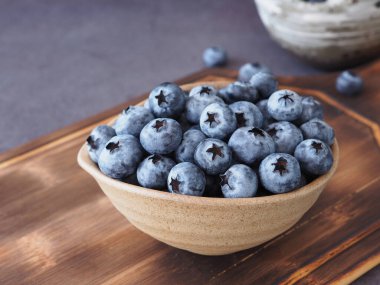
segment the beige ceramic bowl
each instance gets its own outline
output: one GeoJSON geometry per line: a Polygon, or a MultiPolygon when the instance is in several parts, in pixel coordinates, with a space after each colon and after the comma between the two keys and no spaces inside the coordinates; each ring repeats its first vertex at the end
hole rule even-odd
{"type": "MultiPolygon", "coordinates": [[[[172,246],[205,255],[223,255],[247,249],[261,244],[284,232],[294,225],[313,205],[325,187],[337,168],[339,157],[339,148],[336,140],[333,146],[334,164],[328,173],[318,178],[311,183],[293,192],[263,197],[230,199],[199,197],[188,196],[153,190],[125,183],[108,177],[101,173],[98,168],[90,159],[87,153],[86,145],[83,145],[78,154],[78,164],[94,178],[115,207],[137,228],[156,239],[172,246]]],[[[220,88],[228,83],[208,83],[220,88]]],[[[185,85],[183,89],[187,90],[196,85],[185,85]]]]}

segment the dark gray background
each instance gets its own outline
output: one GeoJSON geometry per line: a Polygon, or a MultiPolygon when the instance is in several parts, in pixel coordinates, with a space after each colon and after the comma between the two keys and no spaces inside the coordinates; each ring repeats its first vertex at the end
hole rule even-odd
{"type": "MultiPolygon", "coordinates": [[[[271,67],[276,74],[294,74],[301,75],[321,73],[280,48],[269,38],[258,17],[252,0],[179,1],[171,0],[154,1],[76,0],[0,0],[0,152],[104,110],[151,89],[159,83],[176,79],[202,68],[201,53],[207,46],[220,45],[226,48],[231,58],[229,68],[235,68],[248,61],[258,61],[271,67]]],[[[373,270],[356,284],[380,284],[380,270],[373,270]]]]}

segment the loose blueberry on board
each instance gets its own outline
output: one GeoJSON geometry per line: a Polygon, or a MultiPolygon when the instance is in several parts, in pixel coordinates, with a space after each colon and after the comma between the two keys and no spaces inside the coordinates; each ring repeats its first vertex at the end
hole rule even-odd
{"type": "Polygon", "coordinates": [[[191,89],[189,93],[189,97],[193,96],[194,95],[217,95],[217,91],[216,88],[210,85],[200,85],[191,89]]]}
{"type": "Polygon", "coordinates": [[[113,127],[114,127],[117,135],[121,135],[128,134],[132,135],[136,137],[139,137],[141,131],[144,126],[156,117],[147,109],[141,106],[130,106],[122,111],[121,115],[117,119],[113,127]]]}
{"type": "Polygon", "coordinates": [[[200,118],[200,127],[203,133],[212,138],[223,139],[230,135],[237,127],[237,123],[235,115],[229,107],[223,103],[214,103],[207,106],[202,112],[200,118]]]}
{"type": "Polygon", "coordinates": [[[197,165],[208,174],[213,175],[220,174],[224,172],[230,167],[232,159],[232,155],[231,150],[226,143],[220,140],[216,139],[206,139],[199,143],[195,151],[194,155],[194,159],[197,165]]]}
{"type": "Polygon", "coordinates": [[[293,154],[296,147],[299,143],[303,141],[303,136],[301,130],[291,123],[286,121],[279,121],[281,122],[276,122],[269,125],[266,129],[267,133],[271,136],[274,141],[275,145],[275,152],[293,154]]]}
{"type": "Polygon", "coordinates": [[[199,143],[207,138],[206,137],[200,130],[198,130],[192,129],[185,132],[181,143],[178,147],[175,152],[175,155],[177,162],[190,162],[194,163],[194,156],[195,150],[199,143]]]}
{"type": "Polygon", "coordinates": [[[272,93],[273,93],[277,90],[278,82],[274,76],[272,74],[263,72],[258,72],[251,77],[249,81],[252,86],[257,89],[257,91],[259,95],[262,99],[266,99],[270,97],[272,93]]]}
{"type": "Polygon", "coordinates": [[[288,192],[299,188],[302,182],[301,177],[301,171],[299,163],[296,158],[289,154],[281,153],[275,153],[266,157],[261,163],[259,167],[259,174],[260,180],[264,188],[269,191],[276,194],[288,192]]]}
{"type": "Polygon", "coordinates": [[[334,141],[335,135],[334,130],[330,125],[323,121],[318,119],[313,119],[301,125],[300,128],[302,132],[304,139],[318,139],[324,142],[329,145],[332,145],[334,141]]]}
{"type": "Polygon", "coordinates": [[[116,136],[115,130],[111,127],[106,125],[99,125],[92,130],[89,136],[86,141],[87,143],[87,149],[90,157],[93,162],[98,163],[98,159],[101,152],[105,146],[108,141],[113,137],[116,136]]]}
{"type": "Polygon", "coordinates": [[[255,88],[250,84],[237,81],[228,85],[225,89],[226,90],[220,90],[219,95],[225,102],[229,104],[234,102],[241,101],[248,101],[253,103],[257,102],[258,98],[258,94],[256,88],[255,88]]]}
{"type": "Polygon", "coordinates": [[[355,73],[351,71],[343,71],[338,77],[336,81],[336,90],[343,95],[351,96],[355,96],[360,94],[363,88],[363,81],[361,77],[355,73]]]}
{"type": "Polygon", "coordinates": [[[333,164],[333,157],[332,152],[329,146],[323,142],[319,140],[315,139],[307,139],[300,143],[296,148],[294,154],[301,166],[301,168],[305,173],[313,175],[323,175],[329,171],[333,164]]]}
{"type": "Polygon", "coordinates": [[[243,127],[238,129],[233,133],[228,142],[228,146],[232,149],[234,155],[237,160],[246,164],[250,165],[256,162],[259,162],[267,156],[275,151],[275,144],[273,140],[270,135],[263,130],[259,128],[253,127],[243,127]]]}
{"type": "Polygon", "coordinates": [[[207,106],[213,103],[217,103],[224,104],[223,100],[219,97],[216,94],[216,92],[212,92],[208,87],[203,87],[204,89],[205,90],[201,89],[200,92],[195,92],[191,94],[186,103],[186,108],[185,112],[187,120],[191,123],[194,124],[199,124],[199,120],[202,112],[207,106]],[[206,90],[210,90],[210,92],[206,92],[206,90]]]}
{"type": "Polygon", "coordinates": [[[257,127],[261,128],[263,123],[264,118],[261,112],[258,107],[252,103],[247,101],[238,101],[229,105],[230,109],[234,112],[236,119],[238,128],[243,127],[249,126],[252,127],[257,127]]]}
{"type": "Polygon", "coordinates": [[[225,66],[227,63],[228,59],[227,52],[221,47],[210,47],[206,49],[205,50],[203,54],[203,60],[204,64],[208,67],[218,67],[225,66]]]}
{"type": "Polygon", "coordinates": [[[311,96],[306,96],[308,97],[303,97],[301,102],[302,104],[302,112],[299,118],[296,122],[299,126],[300,125],[309,121],[312,119],[323,119],[323,108],[321,103],[313,97],[311,96]]]}
{"type": "Polygon", "coordinates": [[[267,107],[269,114],[275,119],[279,121],[293,121],[299,118],[302,112],[302,97],[295,92],[290,90],[283,89],[285,90],[280,90],[275,92],[270,96],[268,100],[267,107]]]}
{"type": "Polygon", "coordinates": [[[177,164],[173,160],[167,157],[161,156],[162,155],[153,154],[144,159],[140,164],[137,169],[137,179],[140,185],[147,188],[156,189],[162,189],[166,188],[167,180],[170,170],[177,164]]]}
{"type": "Polygon", "coordinates": [[[205,175],[201,169],[195,165],[189,162],[182,162],[173,167],[169,173],[167,181],[167,185],[169,192],[173,193],[180,194],[195,196],[202,196],[204,192],[206,184],[206,180],[205,175]]]}
{"type": "Polygon", "coordinates": [[[253,62],[255,63],[247,63],[241,66],[239,70],[238,79],[239,81],[244,82],[249,82],[253,75],[259,72],[262,72],[271,73],[271,71],[268,67],[257,62],[253,62]]]}
{"type": "Polygon", "coordinates": [[[235,164],[228,169],[224,174],[220,175],[221,182],[220,183],[223,194],[225,198],[245,198],[254,197],[256,194],[258,186],[258,181],[256,173],[249,167],[243,164],[235,164]]]}
{"type": "Polygon", "coordinates": [[[152,154],[168,154],[176,150],[180,144],[182,139],[182,129],[179,123],[173,119],[167,118],[158,118],[149,122],[142,130],[140,134],[140,141],[144,149],[148,152],[152,154]]]}
{"type": "Polygon", "coordinates": [[[134,173],[139,163],[143,157],[143,150],[137,138],[131,135],[122,135],[118,136],[115,136],[108,141],[105,147],[102,151],[99,157],[98,164],[101,171],[106,175],[113,178],[118,179],[122,179],[134,173]]]}
{"type": "Polygon", "coordinates": [[[168,117],[172,118],[177,117],[184,111],[186,100],[184,92],[177,84],[173,83],[165,82],[154,88],[151,92],[149,96],[149,104],[151,112],[157,117],[168,117]]]}
{"type": "Polygon", "coordinates": [[[264,99],[256,103],[256,105],[261,112],[263,116],[263,123],[262,127],[265,128],[270,124],[276,121],[271,117],[271,116],[268,111],[267,106],[268,99],[264,99]]]}

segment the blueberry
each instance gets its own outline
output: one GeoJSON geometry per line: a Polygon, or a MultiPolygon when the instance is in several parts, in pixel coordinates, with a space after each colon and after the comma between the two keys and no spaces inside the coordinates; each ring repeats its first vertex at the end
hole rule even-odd
{"type": "Polygon", "coordinates": [[[264,120],[263,116],[260,110],[253,103],[245,101],[239,101],[229,105],[230,109],[234,112],[237,122],[237,128],[249,126],[252,127],[257,127],[261,128],[264,120]]]}
{"type": "Polygon", "coordinates": [[[254,127],[243,127],[236,130],[232,135],[229,140],[228,145],[232,150],[237,160],[246,164],[252,164],[256,162],[259,162],[267,156],[275,151],[275,144],[273,140],[270,135],[261,129],[254,127]]]}
{"type": "Polygon", "coordinates": [[[270,124],[276,121],[271,117],[271,116],[268,111],[267,106],[268,99],[264,99],[256,103],[256,105],[259,109],[261,112],[263,116],[263,125],[262,123],[263,128],[265,128],[270,124]]]}
{"type": "Polygon", "coordinates": [[[334,130],[330,125],[323,121],[318,119],[313,119],[301,125],[300,128],[302,132],[305,139],[318,139],[324,142],[329,145],[332,145],[335,137],[334,130]]]}
{"type": "Polygon", "coordinates": [[[106,125],[100,125],[93,129],[90,135],[87,139],[87,146],[88,152],[90,157],[93,162],[98,163],[98,159],[101,152],[105,146],[108,141],[113,137],[116,136],[115,130],[111,127],[106,125]]]}
{"type": "Polygon", "coordinates": [[[307,139],[302,142],[296,147],[294,155],[298,160],[300,164],[303,171],[308,174],[315,175],[323,175],[329,171],[333,163],[333,157],[332,152],[329,146],[323,142],[319,140],[315,139],[307,139]]]}
{"type": "Polygon", "coordinates": [[[258,94],[256,89],[252,85],[248,83],[243,83],[238,81],[230,84],[224,89],[219,90],[219,97],[220,97],[227,103],[231,103],[239,101],[248,101],[254,103],[258,100],[258,94]]]}
{"type": "Polygon", "coordinates": [[[203,196],[208,197],[210,197],[223,198],[223,194],[221,190],[220,183],[220,179],[218,175],[206,175],[206,186],[203,196]]]}
{"type": "Polygon", "coordinates": [[[148,99],[144,101],[144,106],[143,104],[144,108],[145,108],[149,110],[150,110],[149,99],[148,99]]]}
{"type": "Polygon", "coordinates": [[[343,71],[338,77],[336,81],[336,88],[341,94],[349,96],[355,96],[360,94],[363,88],[363,82],[362,78],[355,73],[351,71],[343,71]]]}
{"type": "Polygon", "coordinates": [[[302,124],[310,120],[315,118],[319,119],[323,119],[323,108],[320,102],[313,97],[311,96],[307,96],[309,97],[303,97],[301,102],[302,104],[302,112],[298,120],[297,119],[297,124],[302,124]]]}
{"type": "Polygon", "coordinates": [[[183,112],[185,107],[186,101],[185,95],[182,89],[177,85],[173,83],[166,82],[161,84],[152,90],[149,96],[149,103],[150,109],[156,117],[178,117],[183,112]]]}
{"type": "Polygon", "coordinates": [[[149,122],[142,130],[140,134],[140,141],[142,145],[146,151],[152,154],[168,154],[176,150],[181,142],[182,138],[182,130],[180,124],[176,121],[172,119],[168,118],[158,118],[149,122]]]}
{"type": "Polygon", "coordinates": [[[257,89],[257,91],[261,98],[265,99],[268,98],[277,90],[278,82],[274,76],[272,74],[263,72],[259,72],[259,73],[254,74],[249,81],[252,86],[257,89]]]}
{"type": "Polygon", "coordinates": [[[205,190],[206,180],[205,175],[202,170],[195,165],[189,162],[182,162],[173,167],[170,172],[168,176],[167,183],[168,190],[173,193],[180,194],[195,196],[202,196],[205,190]]]}
{"type": "Polygon", "coordinates": [[[115,130],[117,135],[121,135],[128,134],[138,137],[143,127],[152,120],[155,119],[153,115],[150,111],[145,108],[141,106],[131,106],[121,112],[121,114],[117,119],[114,125],[115,130]]]}
{"type": "Polygon", "coordinates": [[[166,188],[167,180],[170,170],[175,166],[175,162],[169,158],[159,155],[155,154],[149,156],[143,160],[140,164],[137,169],[137,179],[140,185],[144,187],[155,189],[162,189],[166,188]]]}
{"type": "Polygon", "coordinates": [[[231,164],[232,156],[231,150],[226,143],[220,140],[216,139],[207,139],[199,143],[195,151],[194,155],[194,159],[198,166],[202,168],[206,173],[210,175],[214,175],[219,174],[225,172],[229,168],[231,164]]]}
{"type": "Polygon", "coordinates": [[[137,138],[131,135],[121,135],[119,136],[115,136],[108,141],[105,147],[100,154],[98,164],[101,171],[106,175],[113,178],[118,179],[122,179],[130,175],[135,172],[137,167],[139,163],[143,157],[143,150],[137,138]]]}
{"type": "Polygon", "coordinates": [[[189,93],[189,97],[196,95],[217,95],[217,91],[214,86],[208,85],[200,85],[191,89],[189,93]]]}
{"type": "Polygon", "coordinates": [[[239,74],[238,77],[239,81],[244,82],[249,82],[249,81],[253,75],[259,72],[262,72],[271,73],[271,70],[266,66],[256,62],[254,63],[247,63],[241,66],[239,70],[239,74]]]}
{"type": "Polygon", "coordinates": [[[206,136],[199,130],[192,129],[185,132],[183,136],[182,142],[176,150],[175,154],[177,162],[194,162],[194,154],[195,150],[199,143],[205,139],[206,139],[206,136]]]}
{"type": "Polygon", "coordinates": [[[200,118],[200,127],[203,133],[209,137],[221,139],[225,138],[229,135],[235,130],[237,126],[237,122],[234,114],[230,108],[226,105],[221,103],[214,103],[207,106],[202,112],[200,118]]]}
{"type": "Polygon", "coordinates": [[[302,112],[302,97],[295,92],[290,90],[280,90],[275,92],[270,96],[268,100],[267,107],[269,114],[275,119],[281,121],[291,121],[295,120],[299,118],[302,112]]]}
{"type": "Polygon", "coordinates": [[[186,103],[186,117],[189,122],[195,124],[199,123],[200,116],[203,110],[209,105],[213,103],[217,103],[224,104],[223,100],[216,95],[216,91],[204,85],[203,89],[198,90],[193,92],[194,88],[190,93],[190,96],[186,103]]]}
{"type": "Polygon", "coordinates": [[[258,186],[258,181],[256,173],[249,167],[243,164],[235,164],[228,169],[224,174],[220,175],[221,180],[220,185],[221,185],[221,189],[225,198],[245,198],[254,197],[256,194],[258,186]]]}
{"type": "Polygon", "coordinates": [[[289,192],[300,187],[301,185],[301,172],[299,163],[296,158],[289,154],[281,153],[275,153],[266,157],[261,163],[259,167],[259,172],[260,180],[264,188],[269,191],[276,194],[289,192]]]}
{"type": "Polygon", "coordinates": [[[210,47],[206,49],[205,50],[203,54],[203,60],[204,64],[208,67],[218,67],[225,66],[227,63],[228,58],[227,56],[227,52],[221,47],[210,47]]]}
{"type": "Polygon", "coordinates": [[[279,122],[273,123],[268,126],[266,130],[269,135],[271,136],[274,141],[275,145],[275,151],[279,153],[284,153],[293,154],[296,147],[303,140],[303,136],[301,130],[297,128],[294,124],[286,121],[281,121],[279,122]]]}

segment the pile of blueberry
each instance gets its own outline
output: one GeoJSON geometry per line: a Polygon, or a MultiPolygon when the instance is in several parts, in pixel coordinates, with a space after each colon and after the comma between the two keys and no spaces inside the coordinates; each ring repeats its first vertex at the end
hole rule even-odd
{"type": "Polygon", "coordinates": [[[209,85],[196,86],[188,93],[173,83],[163,83],[152,90],[144,106],[130,106],[121,113],[112,127],[104,125],[96,127],[87,139],[88,152],[92,160],[97,163],[101,172],[110,177],[152,189],[162,190],[185,195],[232,198],[285,193],[301,187],[316,177],[327,173],[333,164],[333,156],[330,147],[334,141],[334,129],[322,120],[323,112],[320,102],[312,97],[302,97],[292,90],[277,90],[277,81],[268,68],[255,63],[250,63],[240,67],[239,80],[219,90],[209,85]]]}

